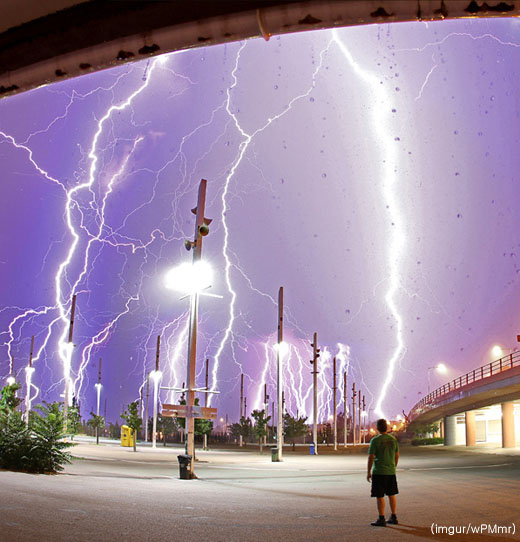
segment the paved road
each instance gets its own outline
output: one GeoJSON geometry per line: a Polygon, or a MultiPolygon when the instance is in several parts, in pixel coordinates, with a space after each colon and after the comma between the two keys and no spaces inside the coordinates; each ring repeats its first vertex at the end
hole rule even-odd
{"type": "Polygon", "coordinates": [[[365,480],[366,456],[361,454],[308,456],[286,454],[284,463],[271,463],[268,454],[223,451],[199,452],[196,470],[199,480],[178,480],[177,449],[140,449],[137,453],[106,443],[99,446],[82,442],[73,452],[78,458],[61,475],[45,476],[0,471],[0,541],[138,541],[266,541],[379,540],[384,535],[385,540],[452,540],[510,541],[519,537],[520,533],[468,535],[431,532],[432,523],[444,527],[487,525],[520,528],[518,493],[520,474],[520,453],[507,455],[500,451],[483,453],[443,448],[402,448],[398,476],[400,489],[398,514],[401,525],[377,529],[368,525],[376,516],[374,501],[369,498],[369,485],[365,480]]]}

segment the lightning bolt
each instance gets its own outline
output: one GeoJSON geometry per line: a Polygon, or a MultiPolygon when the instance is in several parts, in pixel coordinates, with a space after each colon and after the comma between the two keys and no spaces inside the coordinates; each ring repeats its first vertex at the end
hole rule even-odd
{"type": "Polygon", "coordinates": [[[231,183],[237,170],[242,163],[251,144],[256,137],[270,127],[290,111],[297,102],[309,96],[316,86],[316,78],[323,65],[324,54],[331,47],[332,41],[320,52],[320,59],[311,77],[311,83],[306,91],[292,98],[282,111],[271,117],[261,126],[249,134],[240,123],[237,113],[232,110],[232,94],[238,83],[237,73],[242,53],[246,47],[245,41],[238,50],[234,67],[231,73],[232,83],[227,89],[225,109],[243,139],[239,146],[237,156],[226,177],[221,198],[222,206],[221,221],[224,232],[223,253],[225,264],[224,274],[227,289],[230,296],[228,322],[221,341],[214,358],[213,375],[213,382],[216,382],[221,356],[225,346],[229,340],[233,359],[236,364],[241,367],[235,356],[235,340],[233,332],[233,328],[236,316],[235,311],[237,296],[231,281],[231,270],[234,266],[231,261],[229,243],[229,227],[227,221],[226,214],[229,208],[228,199],[231,183]]]}
{"type": "Polygon", "coordinates": [[[352,54],[339,36],[338,30],[332,30],[333,40],[356,75],[367,85],[372,96],[373,110],[372,114],[373,122],[373,129],[384,157],[384,169],[382,173],[382,196],[388,210],[389,221],[392,225],[387,255],[388,271],[388,285],[385,297],[385,301],[396,325],[396,345],[388,363],[385,378],[376,403],[375,409],[378,416],[384,417],[382,405],[394,375],[398,361],[402,358],[405,351],[403,335],[403,320],[398,308],[396,298],[400,288],[400,264],[405,246],[404,219],[400,211],[396,189],[398,160],[396,147],[392,135],[389,130],[390,120],[388,104],[393,100],[383,84],[381,86],[379,77],[364,69],[357,63],[352,54]]]}

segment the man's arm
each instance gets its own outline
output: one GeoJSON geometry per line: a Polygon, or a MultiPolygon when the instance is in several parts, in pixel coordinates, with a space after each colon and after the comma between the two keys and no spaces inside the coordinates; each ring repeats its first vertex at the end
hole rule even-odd
{"type": "Polygon", "coordinates": [[[369,454],[368,458],[367,473],[367,481],[370,482],[371,480],[371,473],[372,467],[374,462],[375,454],[369,454]]]}
{"type": "Polygon", "coordinates": [[[395,466],[397,467],[399,459],[399,453],[400,452],[396,451],[395,456],[395,466]]]}

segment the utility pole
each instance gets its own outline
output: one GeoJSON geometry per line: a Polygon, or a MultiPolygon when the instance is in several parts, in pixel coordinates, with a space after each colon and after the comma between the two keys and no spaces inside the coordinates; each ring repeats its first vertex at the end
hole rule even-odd
{"type": "Polygon", "coordinates": [[[366,420],[366,410],[365,395],[363,395],[362,405],[363,411],[364,424],[363,422],[364,431],[362,432],[363,436],[363,444],[365,444],[366,440],[366,420]]]}
{"type": "Polygon", "coordinates": [[[73,346],[72,342],[73,334],[74,319],[76,303],[76,294],[74,294],[72,298],[68,342],[67,359],[65,365],[65,381],[64,404],[64,432],[67,433],[68,409],[69,405],[70,385],[70,375],[72,356],[72,352],[73,346]]]}
{"type": "MultiPolygon", "coordinates": [[[[102,359],[100,356],[99,360],[98,379],[98,381],[96,385],[97,391],[97,397],[96,416],[100,417],[99,416],[100,406],[101,380],[101,367],[102,359]]],[[[96,425],[96,443],[99,444],[99,428],[97,422],[96,425]]]]}
{"type": "MultiPolygon", "coordinates": [[[[240,418],[239,422],[242,423],[242,419],[244,416],[244,411],[243,404],[244,406],[243,386],[243,382],[244,376],[242,372],[241,375],[241,379],[240,400],[240,418]]],[[[239,447],[243,447],[243,438],[242,434],[240,434],[239,439],[239,447]]]]}
{"type": "Polygon", "coordinates": [[[318,349],[317,340],[317,332],[314,332],[313,338],[313,342],[310,344],[313,348],[313,358],[310,363],[312,364],[313,370],[310,372],[313,376],[313,433],[314,455],[318,455],[318,443],[317,430],[318,420],[317,391],[317,374],[318,376],[317,364],[319,356],[320,349],[318,349]]]}
{"type": "Polygon", "coordinates": [[[157,419],[158,399],[158,392],[160,376],[159,364],[160,348],[160,335],[157,336],[156,353],[156,359],[154,375],[154,391],[153,414],[152,441],[152,448],[156,448],[157,419]]]}
{"type": "Polygon", "coordinates": [[[25,412],[25,421],[28,425],[29,421],[29,415],[31,408],[31,392],[32,374],[34,370],[32,364],[34,344],[34,336],[32,336],[31,341],[29,364],[26,368],[26,389],[25,412]]]}
{"type": "Polygon", "coordinates": [[[354,381],[352,388],[352,403],[353,407],[352,412],[352,426],[353,444],[355,447],[356,441],[356,395],[357,395],[355,383],[354,381]]]}
{"type": "Polygon", "coordinates": [[[337,400],[336,396],[337,392],[336,371],[336,356],[333,359],[333,434],[334,450],[337,451],[337,400]]]}
{"type": "Polygon", "coordinates": [[[149,384],[150,376],[148,372],[146,379],[146,389],[145,410],[145,442],[148,442],[148,423],[149,401],[149,384]]]}
{"type": "MultiPolygon", "coordinates": [[[[206,391],[205,396],[204,406],[207,407],[209,392],[208,394],[209,388],[209,359],[206,359],[205,376],[205,387],[206,391]]],[[[204,433],[203,440],[203,448],[204,450],[208,450],[208,437],[207,433],[204,433]]]]}
{"type": "Polygon", "coordinates": [[[361,391],[359,391],[358,396],[358,414],[359,440],[359,444],[361,444],[362,426],[362,421],[361,423],[362,417],[362,396],[361,391]]]}
{"type": "Polygon", "coordinates": [[[272,424],[272,439],[274,442],[274,436],[275,432],[274,427],[275,429],[275,403],[273,400],[271,404],[272,406],[272,414],[271,418],[272,424]]]}
{"type": "MultiPolygon", "coordinates": [[[[186,421],[187,435],[185,452],[194,460],[195,456],[194,435],[194,431],[195,419],[193,415],[193,411],[195,404],[196,370],[196,358],[198,315],[199,292],[193,292],[190,297],[190,320],[188,350],[187,377],[187,408],[186,421]]],[[[206,189],[207,181],[202,179],[199,186],[197,205],[192,211],[196,216],[195,230],[193,242],[187,241],[185,246],[193,249],[193,264],[201,260],[203,237],[209,233],[209,225],[212,221],[204,216],[206,196],[206,189]]],[[[188,466],[189,478],[196,478],[194,471],[194,462],[190,461],[188,466]]]]}
{"type": "Polygon", "coordinates": [[[344,446],[346,449],[347,445],[347,438],[348,434],[347,429],[348,429],[347,420],[347,372],[345,369],[344,374],[343,399],[344,405],[344,446]]]}
{"type": "MultiPolygon", "coordinates": [[[[268,415],[268,405],[269,397],[267,394],[267,385],[265,382],[264,387],[264,406],[265,416],[267,419],[268,415]]],[[[268,427],[266,422],[266,433],[264,436],[264,447],[267,443],[267,431],[268,427]]]]}
{"type": "Polygon", "coordinates": [[[283,339],[283,287],[279,287],[278,306],[278,337],[277,360],[277,456],[276,460],[279,462],[283,461],[283,418],[282,389],[282,361],[281,359],[282,355],[281,351],[283,339]]]}

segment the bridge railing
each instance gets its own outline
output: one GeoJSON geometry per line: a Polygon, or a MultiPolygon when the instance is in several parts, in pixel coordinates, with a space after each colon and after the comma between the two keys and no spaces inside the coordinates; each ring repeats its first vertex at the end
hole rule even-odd
{"type": "Polygon", "coordinates": [[[422,413],[435,407],[439,400],[447,394],[470,384],[487,378],[520,365],[520,351],[515,351],[508,355],[484,365],[456,378],[433,391],[421,399],[411,410],[408,416],[410,420],[422,413]]]}

